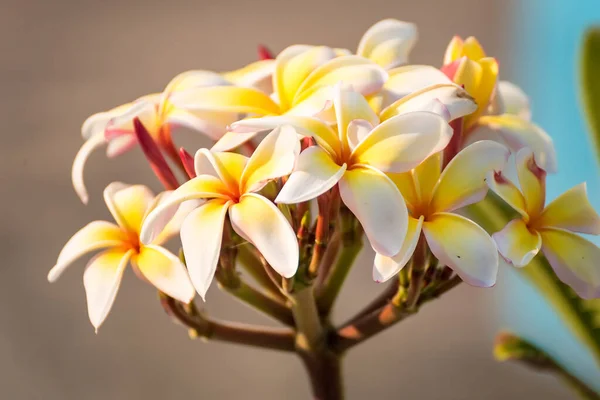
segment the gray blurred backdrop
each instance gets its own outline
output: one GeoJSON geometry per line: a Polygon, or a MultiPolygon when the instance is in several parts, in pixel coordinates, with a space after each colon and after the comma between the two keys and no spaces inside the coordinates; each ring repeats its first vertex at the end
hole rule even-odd
{"type": "MultiPolygon", "coordinates": [[[[392,17],[419,23],[420,38],[411,62],[439,65],[447,43],[454,34],[476,35],[504,67],[510,60],[511,1],[458,0],[444,1],[375,0],[349,1],[308,0],[289,2],[281,0],[233,1],[0,0],[0,65],[2,142],[0,152],[2,198],[0,292],[0,399],[80,400],[111,399],[309,399],[308,382],[300,361],[291,355],[230,345],[189,340],[185,329],[170,322],[158,303],[155,291],[127,272],[113,310],[97,335],[87,319],[82,279],[84,260],[77,263],[53,286],[45,279],[66,239],[90,220],[110,218],[100,194],[110,181],[141,182],[159,189],[138,149],[110,162],[101,151],[92,155],[86,174],[92,200],[88,206],[82,205],[70,186],[70,170],[73,157],[82,143],[79,126],[88,115],[160,89],[177,73],[189,69],[230,70],[256,59],[255,45],[263,43],[278,51],[293,43],[321,44],[355,49],[362,32],[379,19],[392,17]]],[[[495,319],[493,290],[480,290],[464,286],[426,307],[418,315],[351,351],[345,360],[345,380],[349,399],[569,399],[569,392],[555,380],[517,366],[494,362],[492,355],[493,338],[500,327],[495,319]]],[[[371,253],[366,251],[343,291],[335,316],[338,322],[365,303],[381,288],[371,281],[371,253]]],[[[214,316],[258,323],[269,322],[211,288],[208,307],[214,316]]],[[[192,135],[175,139],[193,151],[207,143],[192,135]]]]}

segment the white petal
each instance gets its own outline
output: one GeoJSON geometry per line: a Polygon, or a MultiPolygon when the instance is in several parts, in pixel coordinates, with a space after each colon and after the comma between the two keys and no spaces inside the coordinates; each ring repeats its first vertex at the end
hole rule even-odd
{"type": "Polygon", "coordinates": [[[391,179],[378,170],[366,166],[346,171],[339,184],[341,198],[344,203],[353,213],[360,222],[371,245],[376,252],[386,256],[394,256],[400,252],[407,231],[408,221],[408,214],[405,202],[399,191],[391,179]]]}
{"type": "Polygon", "coordinates": [[[330,155],[318,146],[311,146],[300,154],[296,168],[289,178],[274,202],[285,204],[292,204],[307,201],[317,197],[333,187],[339,181],[346,170],[346,163],[341,166],[334,163],[330,155]]]}
{"type": "Polygon", "coordinates": [[[130,150],[138,144],[137,137],[133,134],[125,134],[111,138],[108,144],[106,152],[107,157],[112,158],[120,155],[130,150]]]}
{"type": "Polygon", "coordinates": [[[296,235],[288,221],[275,205],[262,196],[254,193],[250,193],[242,196],[239,203],[231,206],[229,215],[233,229],[241,236],[247,238],[260,252],[275,271],[287,278],[292,277],[297,271],[299,259],[299,250],[296,235]]]}
{"type": "Polygon", "coordinates": [[[510,222],[500,231],[493,234],[492,237],[496,243],[500,254],[509,262],[516,267],[522,267],[528,265],[531,260],[538,254],[542,244],[542,240],[538,232],[530,230],[522,219],[515,219],[510,222]]]}
{"type": "Polygon", "coordinates": [[[531,111],[528,97],[526,95],[521,88],[511,82],[505,81],[498,81],[497,94],[496,94],[502,106],[502,113],[506,113],[515,115],[525,120],[531,120],[531,111]]]}
{"type": "Polygon", "coordinates": [[[159,290],[176,299],[184,303],[188,303],[195,297],[195,290],[191,283],[185,267],[179,258],[162,247],[153,245],[141,246],[140,252],[135,259],[135,264],[144,277],[159,290]]]}
{"type": "Polygon", "coordinates": [[[408,56],[415,44],[417,39],[417,28],[414,24],[393,19],[386,19],[376,23],[366,31],[359,43],[357,54],[371,59],[385,68],[390,68],[405,64],[408,60],[408,56]]]}
{"type": "Polygon", "coordinates": [[[227,211],[232,203],[221,200],[211,200],[190,213],[184,221],[181,230],[181,240],[191,281],[200,295],[204,299],[212,281],[218,264],[221,248],[224,222],[227,211]]]}
{"type": "Polygon", "coordinates": [[[423,224],[423,230],[432,253],[443,263],[454,270],[464,281],[474,286],[485,287],[490,287],[495,284],[499,263],[498,251],[494,242],[484,229],[473,222],[456,214],[446,213],[436,213],[423,224]]]}
{"type": "Polygon", "coordinates": [[[71,173],[72,183],[76,193],[84,204],[87,204],[89,200],[89,196],[85,186],[83,174],[85,164],[91,153],[96,149],[106,144],[103,132],[92,136],[85,142],[78,152],[74,160],[71,173]]]}
{"type": "Polygon", "coordinates": [[[91,323],[97,330],[103,322],[108,314],[114,302],[125,269],[134,250],[125,251],[117,249],[106,251],[97,255],[89,262],[84,273],[83,281],[86,293],[88,312],[91,323]]]}
{"type": "Polygon", "coordinates": [[[433,85],[442,84],[453,84],[452,80],[448,78],[445,74],[435,67],[426,65],[409,65],[400,67],[388,71],[389,78],[384,87],[388,94],[387,104],[383,103],[386,106],[399,99],[412,93],[433,85]]]}
{"type": "Polygon", "coordinates": [[[387,257],[377,253],[375,257],[373,272],[373,279],[379,283],[387,281],[398,274],[408,262],[412,256],[414,252],[420,237],[424,218],[421,216],[418,220],[413,218],[409,217],[407,234],[400,251],[395,257],[387,257]]]}
{"type": "Polygon", "coordinates": [[[286,125],[275,129],[265,137],[253,153],[247,163],[242,174],[240,185],[240,189],[241,193],[255,190],[267,181],[281,177],[290,174],[294,168],[300,149],[300,143],[295,129],[288,125],[286,125]]]}
{"type": "Polygon", "coordinates": [[[56,281],[65,269],[74,261],[85,254],[92,251],[106,248],[120,246],[128,239],[124,231],[119,227],[112,223],[104,221],[94,221],[85,226],[72,236],[62,249],[58,257],[56,264],[51,270],[48,275],[48,280],[52,282],[56,281]]]}

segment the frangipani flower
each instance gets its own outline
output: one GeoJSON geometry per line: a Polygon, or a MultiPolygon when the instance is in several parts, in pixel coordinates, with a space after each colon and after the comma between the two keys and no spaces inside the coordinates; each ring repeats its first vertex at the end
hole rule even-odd
{"type": "Polygon", "coordinates": [[[105,112],[95,114],[86,119],[82,127],[82,134],[86,141],[77,154],[73,164],[72,173],[72,179],[73,185],[82,202],[87,203],[88,196],[83,177],[84,164],[93,150],[107,143],[107,157],[115,157],[131,149],[138,141],[134,130],[133,119],[139,118],[150,134],[163,150],[169,152],[171,156],[177,158],[177,152],[171,141],[171,130],[177,127],[186,127],[203,133],[216,140],[224,133],[226,125],[240,118],[237,113],[224,113],[214,112],[210,113],[190,112],[174,106],[170,101],[170,96],[175,92],[197,86],[224,86],[232,85],[219,74],[207,71],[192,71],[182,74],[173,79],[162,93],[153,94],[142,97],[133,102],[122,105],[105,112]]]}
{"type": "Polygon", "coordinates": [[[168,219],[165,215],[169,216],[178,205],[191,199],[202,199],[206,201],[186,217],[181,228],[181,240],[191,280],[199,294],[204,298],[216,271],[221,249],[224,226],[227,214],[232,227],[240,236],[253,244],[276,271],[285,277],[294,276],[298,266],[299,249],[295,233],[286,218],[272,202],[257,192],[269,181],[290,174],[296,161],[300,145],[295,130],[284,126],[273,131],[262,141],[250,158],[234,153],[214,152],[204,149],[199,150],[195,157],[195,171],[197,176],[184,184],[148,215],[143,227],[141,237],[143,243],[149,242],[168,219]]]}
{"type": "Polygon", "coordinates": [[[84,285],[87,297],[88,314],[92,325],[97,329],[103,323],[114,302],[125,269],[129,263],[139,275],[160,290],[172,297],[186,303],[193,299],[195,292],[184,266],[177,257],[161,246],[170,236],[177,232],[177,223],[181,218],[181,212],[150,244],[141,244],[139,236],[144,216],[169,193],[155,197],[147,187],[139,185],[132,186],[119,183],[112,183],[104,190],[104,199],[117,224],[104,221],[93,221],[77,232],[66,244],[60,253],[56,264],[48,274],[48,280],[53,283],[73,261],[91,251],[104,250],[89,261],[84,274],[84,285]]]}
{"type": "Polygon", "coordinates": [[[443,70],[456,83],[464,86],[468,93],[474,97],[479,107],[477,112],[465,118],[462,145],[465,146],[476,141],[487,139],[495,140],[506,145],[514,152],[525,147],[533,149],[537,164],[545,170],[552,173],[557,171],[557,164],[555,152],[552,141],[546,132],[538,126],[530,122],[529,101],[520,88],[509,82],[498,81],[498,65],[495,59],[487,56],[481,45],[474,37],[470,37],[463,41],[460,37],[456,36],[451,41],[446,51],[443,70]]]}
{"type": "Polygon", "coordinates": [[[509,262],[518,267],[526,266],[540,250],[541,250],[559,278],[574,289],[581,298],[592,298],[600,296],[600,249],[595,244],[574,233],[600,235],[600,217],[594,210],[588,201],[585,183],[578,185],[563,194],[545,207],[545,171],[537,165],[534,155],[530,149],[523,149],[517,152],[515,159],[521,190],[499,172],[488,178],[489,187],[519,213],[522,217],[513,220],[502,230],[492,235],[502,256],[509,262]]]}
{"type": "MultiPolygon", "coordinates": [[[[374,62],[362,57],[348,54],[343,50],[320,46],[294,45],[283,50],[276,58],[273,79],[274,92],[272,96],[259,92],[249,92],[241,93],[241,88],[234,89],[216,88],[189,91],[176,96],[173,101],[187,109],[194,110],[213,110],[245,107],[244,111],[254,116],[314,116],[321,112],[331,98],[331,86],[342,81],[364,95],[370,95],[379,91],[387,78],[385,70],[374,62]]],[[[259,132],[238,132],[232,126],[232,132],[226,133],[212,149],[221,151],[233,149],[253,137],[259,132]]]]}
{"type": "Polygon", "coordinates": [[[342,200],[360,221],[373,248],[382,255],[393,256],[399,252],[407,227],[406,205],[400,193],[386,173],[391,172],[405,172],[415,167],[432,154],[442,150],[451,138],[452,131],[445,119],[431,112],[413,112],[393,117],[380,124],[377,116],[361,94],[337,85],[333,102],[337,121],[337,135],[327,124],[311,118],[289,120],[306,134],[312,134],[318,145],[310,147],[301,153],[296,168],[290,176],[275,201],[284,204],[303,202],[319,196],[338,184],[342,200]]]}
{"type": "Polygon", "coordinates": [[[407,235],[400,252],[392,258],[377,254],[375,260],[373,272],[374,280],[382,282],[392,278],[408,263],[422,234],[434,256],[441,262],[451,268],[466,282],[475,286],[488,287],[495,284],[498,267],[498,253],[494,242],[482,228],[470,220],[451,212],[482,200],[487,194],[486,174],[490,171],[499,171],[503,169],[510,154],[506,146],[490,141],[482,141],[473,144],[461,151],[442,171],[441,153],[435,154],[411,171],[400,174],[388,174],[405,198],[409,213],[409,219],[407,235]]]}

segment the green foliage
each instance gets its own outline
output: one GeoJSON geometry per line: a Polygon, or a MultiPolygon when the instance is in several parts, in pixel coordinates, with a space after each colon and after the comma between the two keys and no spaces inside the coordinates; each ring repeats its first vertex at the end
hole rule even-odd
{"type": "Polygon", "coordinates": [[[585,32],[581,58],[581,90],[585,115],[589,125],[593,145],[595,149],[598,160],[600,160],[600,27],[592,27],[585,32]]]}

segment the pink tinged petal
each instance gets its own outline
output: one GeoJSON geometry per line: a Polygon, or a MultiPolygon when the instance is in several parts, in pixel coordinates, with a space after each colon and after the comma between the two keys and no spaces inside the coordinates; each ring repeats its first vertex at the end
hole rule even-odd
{"type": "Polygon", "coordinates": [[[545,204],[546,178],[546,172],[536,164],[534,156],[531,150],[527,148],[523,148],[516,153],[515,158],[515,162],[521,190],[524,198],[527,212],[531,219],[536,219],[543,210],[545,204]]]}
{"type": "Polygon", "coordinates": [[[197,200],[214,198],[229,199],[228,189],[221,180],[213,176],[207,175],[201,175],[190,180],[182,185],[167,197],[154,209],[145,217],[140,235],[140,239],[143,244],[151,244],[163,230],[176,213],[180,205],[185,202],[191,200],[197,200]]]}
{"type": "Polygon", "coordinates": [[[384,256],[394,256],[400,252],[408,228],[408,214],[405,202],[399,191],[389,177],[374,168],[362,166],[352,170],[346,171],[339,184],[341,199],[360,222],[374,250],[384,256]]]}
{"type": "Polygon", "coordinates": [[[200,295],[204,299],[212,281],[218,264],[221,248],[225,217],[232,202],[216,199],[208,202],[190,213],[184,221],[181,230],[181,240],[191,281],[200,295]]]}
{"type": "Polygon", "coordinates": [[[260,252],[275,271],[287,278],[292,277],[298,268],[299,252],[296,235],[286,218],[272,202],[260,195],[253,193],[249,193],[242,196],[239,203],[231,206],[229,214],[233,229],[241,236],[248,239],[260,252]]]}
{"type": "Polygon", "coordinates": [[[552,139],[545,131],[538,126],[517,116],[508,114],[498,115],[499,116],[489,115],[483,116],[478,119],[477,124],[473,131],[470,135],[493,135],[499,138],[506,143],[514,153],[525,147],[531,148],[534,153],[536,163],[542,168],[551,174],[557,172],[557,164],[556,153],[552,139]],[[483,133],[479,132],[482,129],[483,133]]]}
{"type": "Polygon", "coordinates": [[[421,232],[424,218],[420,216],[419,220],[409,217],[407,234],[400,251],[395,257],[387,257],[377,253],[375,257],[373,272],[373,280],[379,283],[387,281],[398,274],[403,269],[410,259],[415,251],[421,232]]]}
{"type": "Polygon", "coordinates": [[[274,59],[275,57],[272,52],[269,48],[261,44],[259,44],[257,48],[258,56],[260,60],[267,60],[274,59]]]}
{"type": "Polygon", "coordinates": [[[247,142],[251,140],[261,132],[257,131],[255,132],[227,132],[215,143],[211,149],[211,151],[220,152],[229,151],[238,147],[247,142]]]}
{"type": "Polygon", "coordinates": [[[177,107],[185,110],[194,111],[213,111],[237,113],[251,113],[260,115],[279,114],[279,106],[265,93],[256,89],[231,86],[217,86],[213,87],[206,87],[192,88],[172,94],[170,98],[171,103],[177,107]]]}
{"type": "Polygon", "coordinates": [[[134,128],[133,124],[133,120],[137,118],[148,131],[149,135],[153,137],[157,137],[161,121],[158,120],[157,108],[157,104],[151,101],[142,99],[137,99],[127,111],[113,117],[108,123],[105,132],[106,138],[110,140],[116,136],[120,136],[125,132],[133,132],[134,128]]]}
{"type": "Polygon", "coordinates": [[[210,175],[219,179],[227,186],[229,193],[237,193],[240,183],[242,174],[249,160],[248,158],[240,154],[225,152],[216,152],[205,149],[201,149],[196,152],[194,160],[195,170],[197,176],[204,175],[210,175]]]}
{"type": "Polygon", "coordinates": [[[280,126],[289,125],[293,127],[299,135],[314,137],[318,144],[332,154],[339,154],[341,147],[337,133],[319,119],[307,116],[294,116],[285,114],[285,116],[277,116],[247,119],[236,122],[231,125],[231,131],[241,135],[254,135],[260,131],[272,130],[280,126]]]}
{"type": "Polygon", "coordinates": [[[529,216],[527,211],[524,197],[518,187],[500,172],[496,171],[489,171],[486,181],[490,189],[495,193],[523,217],[525,221],[529,221],[529,216]]]}
{"type": "Polygon", "coordinates": [[[376,23],[368,29],[360,40],[357,52],[359,56],[370,58],[385,68],[391,68],[408,62],[408,55],[416,43],[417,37],[417,28],[414,24],[393,19],[386,19],[376,23]]]}
{"type": "Polygon", "coordinates": [[[184,303],[188,303],[195,297],[195,290],[191,283],[185,267],[178,257],[174,255],[162,247],[154,245],[142,246],[138,255],[133,259],[135,264],[144,277],[159,290],[176,299],[184,303]]]}
{"type": "Polygon", "coordinates": [[[112,139],[108,142],[106,153],[108,158],[113,158],[125,153],[130,150],[138,144],[138,140],[134,134],[126,134],[119,136],[112,139]]]}
{"type": "MultiPolygon", "coordinates": [[[[83,138],[87,140],[94,136],[99,135],[103,135],[107,124],[113,116],[111,112],[101,112],[92,115],[86,119],[82,125],[81,131],[83,138]]],[[[126,106],[130,106],[129,104],[126,106]]]]}
{"type": "Polygon", "coordinates": [[[522,267],[528,265],[532,259],[536,256],[540,249],[542,244],[542,240],[540,234],[535,231],[529,230],[525,222],[521,219],[515,219],[510,222],[500,231],[493,234],[492,237],[497,245],[499,253],[509,262],[516,267],[522,267]]]}
{"type": "Polygon", "coordinates": [[[354,90],[366,96],[378,92],[383,86],[388,77],[387,72],[374,62],[359,56],[353,55],[336,57],[316,69],[303,81],[294,98],[293,104],[297,104],[303,101],[315,93],[322,88],[332,86],[342,82],[346,85],[352,86],[354,90]]]}
{"type": "Polygon", "coordinates": [[[446,118],[447,122],[472,113],[477,110],[477,105],[474,100],[464,89],[457,85],[451,84],[441,84],[427,87],[404,97],[392,104],[383,111],[380,116],[381,120],[386,120],[394,116],[416,111],[432,111],[446,118]]]}
{"type": "Polygon", "coordinates": [[[245,193],[256,190],[270,180],[288,175],[293,171],[300,149],[300,142],[297,134],[294,128],[288,125],[286,125],[275,129],[264,138],[253,153],[246,165],[243,171],[240,184],[240,193],[245,193]]]}
{"type": "Polygon", "coordinates": [[[289,177],[286,183],[275,200],[276,203],[289,204],[304,202],[317,197],[333,187],[341,178],[346,170],[346,164],[340,166],[335,163],[327,152],[317,146],[311,146],[300,154],[297,165],[293,173],[289,177]]]}
{"type": "Polygon", "coordinates": [[[48,275],[48,280],[52,282],[56,281],[68,266],[78,258],[92,251],[112,247],[122,246],[126,242],[128,238],[125,232],[119,227],[112,223],[104,221],[94,221],[85,226],[72,236],[62,249],[58,257],[56,264],[50,271],[48,275]]]}
{"type": "Polygon", "coordinates": [[[600,248],[593,243],[573,233],[560,229],[544,229],[540,231],[542,238],[542,251],[558,277],[565,283],[574,289],[579,296],[585,299],[600,298],[600,268],[597,261],[600,260],[600,248]]]}
{"type": "Polygon", "coordinates": [[[553,201],[545,208],[540,217],[535,223],[537,227],[553,227],[581,233],[589,234],[600,235],[600,216],[594,209],[589,201],[587,193],[587,188],[585,183],[581,183],[561,195],[553,201]]]}
{"type": "Polygon", "coordinates": [[[454,210],[480,201],[484,198],[488,191],[487,174],[492,171],[501,171],[507,163],[510,153],[506,147],[491,141],[481,141],[473,144],[463,150],[451,160],[442,173],[433,193],[431,208],[437,212],[454,210]]]}
{"type": "Polygon", "coordinates": [[[90,137],[83,145],[78,152],[73,163],[71,174],[72,183],[76,193],[84,204],[87,204],[89,200],[89,196],[84,181],[84,167],[87,160],[94,150],[106,144],[106,141],[103,134],[97,134],[90,137]]]}
{"type": "Polygon", "coordinates": [[[397,100],[412,93],[433,85],[444,84],[453,84],[452,80],[448,78],[445,74],[435,67],[424,65],[410,65],[392,69],[388,71],[389,77],[388,81],[384,84],[384,89],[387,93],[384,103],[385,107],[397,100]]]}
{"type": "Polygon", "coordinates": [[[496,95],[499,99],[501,106],[501,112],[497,113],[505,113],[515,115],[524,120],[530,121],[531,117],[531,111],[528,97],[526,95],[517,85],[507,81],[499,81],[498,83],[496,95]]]}
{"type": "Polygon", "coordinates": [[[485,230],[473,222],[459,215],[448,213],[436,213],[423,224],[423,231],[430,249],[438,260],[452,269],[466,282],[473,286],[490,287],[495,285],[499,262],[498,252],[495,243],[485,230]]]}
{"type": "Polygon", "coordinates": [[[134,250],[125,251],[121,249],[115,249],[103,252],[94,257],[88,264],[83,276],[84,286],[86,292],[88,312],[91,323],[97,331],[107,316],[113,304],[122,279],[123,273],[134,250]]]}
{"type": "Polygon", "coordinates": [[[352,152],[352,158],[354,162],[372,166],[384,172],[398,173],[407,171],[417,166],[431,155],[444,149],[452,136],[453,130],[443,118],[433,113],[427,112],[412,112],[412,113],[396,116],[376,126],[352,152]]]}
{"type": "Polygon", "coordinates": [[[154,199],[154,195],[147,186],[139,185],[128,185],[118,182],[113,182],[106,187],[104,191],[104,199],[107,206],[116,221],[123,229],[136,233],[140,232],[143,220],[146,212],[152,204],[154,199]]]}

